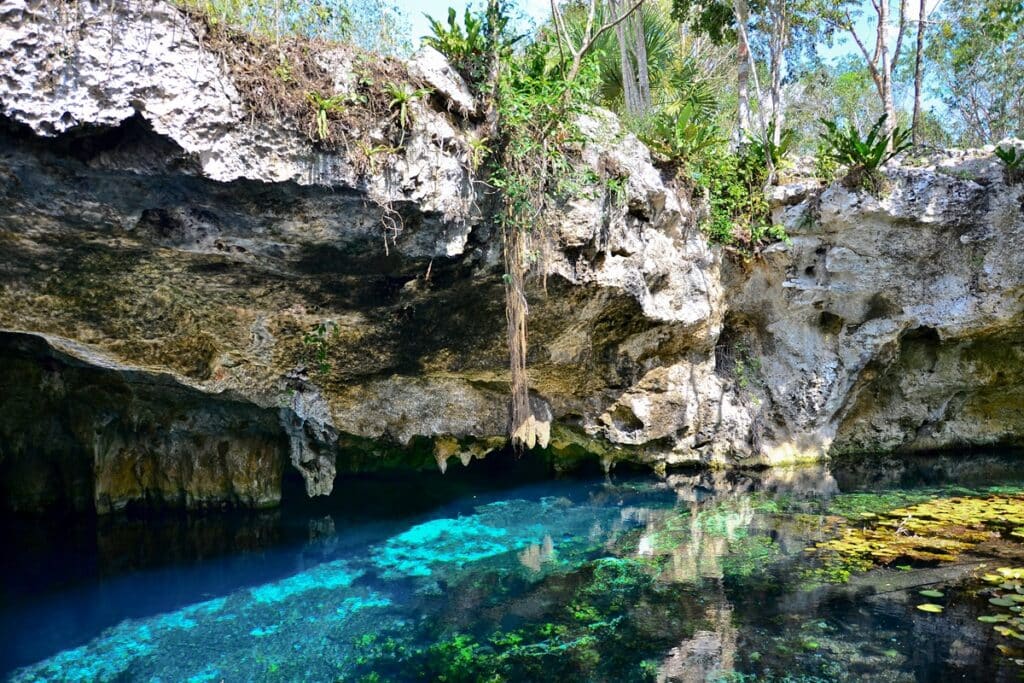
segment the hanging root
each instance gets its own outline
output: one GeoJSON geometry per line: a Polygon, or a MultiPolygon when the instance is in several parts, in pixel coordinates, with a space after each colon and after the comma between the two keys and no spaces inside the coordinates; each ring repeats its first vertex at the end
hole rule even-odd
{"type": "Polygon", "coordinates": [[[513,225],[503,228],[503,238],[506,275],[505,282],[507,332],[510,361],[511,393],[511,403],[509,433],[514,448],[532,448],[536,446],[547,447],[550,435],[550,423],[545,420],[538,420],[530,405],[528,376],[526,367],[527,345],[527,324],[528,306],[524,290],[525,262],[524,232],[513,225]]]}

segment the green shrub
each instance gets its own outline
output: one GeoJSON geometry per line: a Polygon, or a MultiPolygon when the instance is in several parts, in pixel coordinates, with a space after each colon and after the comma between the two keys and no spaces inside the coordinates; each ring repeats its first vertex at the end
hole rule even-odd
{"type": "Polygon", "coordinates": [[[683,105],[674,113],[663,112],[638,123],[637,135],[652,151],[674,164],[681,165],[697,163],[709,151],[723,145],[726,141],[717,125],[706,115],[698,104],[691,102],[683,105]]]}
{"type": "Polygon", "coordinates": [[[848,168],[847,180],[850,185],[878,191],[882,181],[878,170],[884,163],[911,146],[910,140],[911,130],[895,126],[888,135],[883,132],[887,115],[882,115],[863,138],[852,123],[845,129],[840,128],[836,122],[820,119],[826,130],[821,135],[827,155],[837,163],[848,168]]]}
{"type": "Polygon", "coordinates": [[[1011,147],[1006,149],[997,146],[993,153],[1001,160],[1004,166],[1004,172],[1007,184],[1016,184],[1024,181],[1024,153],[1015,147],[1011,147]]]}
{"type": "Polygon", "coordinates": [[[768,243],[787,239],[784,229],[771,223],[770,208],[764,191],[768,178],[768,172],[762,156],[745,151],[738,154],[724,153],[708,156],[693,173],[695,183],[706,190],[708,205],[708,216],[702,227],[711,240],[749,253],[768,243]]]}
{"type": "Polygon", "coordinates": [[[490,36],[504,35],[508,20],[504,13],[499,11],[495,17],[489,17],[485,14],[474,12],[467,5],[461,24],[454,8],[448,7],[447,26],[427,14],[432,34],[422,38],[423,43],[432,47],[444,55],[469,83],[477,85],[482,83],[487,79],[490,54],[490,36]]]}

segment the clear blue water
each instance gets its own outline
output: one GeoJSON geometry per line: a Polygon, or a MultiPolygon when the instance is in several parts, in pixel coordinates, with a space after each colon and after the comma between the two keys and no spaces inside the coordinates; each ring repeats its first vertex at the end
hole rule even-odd
{"type": "Polygon", "coordinates": [[[998,637],[976,620],[979,607],[969,596],[952,603],[941,617],[920,613],[912,596],[921,585],[955,586],[964,580],[964,566],[877,569],[840,586],[823,583],[806,548],[834,532],[832,512],[846,510],[861,492],[926,492],[929,497],[1024,483],[1019,456],[900,460],[832,471],[819,467],[757,473],[711,472],[654,477],[576,479],[483,487],[427,477],[411,482],[359,479],[341,484],[332,500],[290,505],[270,513],[89,520],[6,520],[2,530],[7,538],[0,608],[0,668],[13,681],[577,680],[874,681],[1018,680],[1020,667],[997,653],[998,637]]]}

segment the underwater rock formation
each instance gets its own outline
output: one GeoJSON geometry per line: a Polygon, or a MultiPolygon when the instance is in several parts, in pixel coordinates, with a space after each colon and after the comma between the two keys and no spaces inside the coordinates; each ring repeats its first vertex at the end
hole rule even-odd
{"type": "MultiPolygon", "coordinates": [[[[298,470],[310,495],[330,493],[337,472],[386,466],[445,468],[453,456],[465,464],[503,446],[509,408],[500,233],[488,214],[488,195],[474,177],[468,141],[482,123],[468,89],[435,51],[424,50],[407,65],[409,78],[432,89],[433,96],[411,103],[413,117],[400,146],[361,164],[343,149],[316,144],[292,125],[251,115],[226,60],[207,47],[203,27],[166,2],[57,4],[11,0],[0,8],[0,330],[17,361],[0,366],[5,412],[0,459],[7,508],[46,507],[59,500],[106,511],[130,505],[269,505],[279,499],[282,469],[298,470]],[[119,455],[111,457],[85,436],[118,424],[119,455]],[[88,392],[52,394],[52,373],[88,392]]],[[[534,416],[550,424],[549,452],[560,468],[583,457],[644,462],[658,469],[683,463],[762,464],[862,450],[904,450],[1021,441],[1024,430],[1024,267],[1020,187],[1008,187],[987,152],[952,157],[931,168],[890,168],[890,190],[881,200],[840,186],[805,184],[781,192],[776,213],[794,238],[743,262],[706,243],[688,194],[656,169],[647,150],[609,114],[597,111],[579,123],[588,140],[578,152],[585,175],[579,195],[545,218],[552,232],[542,262],[548,285],[530,284],[530,372],[534,416]],[[612,192],[608,178],[625,179],[623,192],[612,192]]],[[[353,82],[359,55],[339,50],[320,56],[342,92],[353,82]]],[[[358,132],[375,145],[381,131],[358,132]]]]}

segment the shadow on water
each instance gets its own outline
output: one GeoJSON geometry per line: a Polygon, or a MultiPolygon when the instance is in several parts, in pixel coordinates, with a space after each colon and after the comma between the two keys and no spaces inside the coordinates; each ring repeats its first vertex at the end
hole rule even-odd
{"type": "Polygon", "coordinates": [[[875,569],[838,586],[819,581],[806,548],[835,534],[835,517],[863,504],[863,496],[892,494],[898,500],[965,493],[965,489],[1024,484],[1019,453],[852,460],[826,467],[673,473],[663,479],[633,474],[550,480],[545,466],[525,460],[497,459],[440,474],[346,476],[328,499],[305,499],[299,480],[288,480],[281,509],[266,512],[83,518],[7,518],[0,528],[7,542],[0,597],[0,669],[14,680],[333,680],[511,679],[672,680],[1015,680],[1020,669],[994,654],[993,634],[976,620],[980,607],[968,597],[950,602],[942,618],[915,612],[914,590],[919,586],[962,581],[967,571],[959,565],[875,569]]]}

